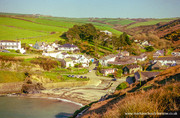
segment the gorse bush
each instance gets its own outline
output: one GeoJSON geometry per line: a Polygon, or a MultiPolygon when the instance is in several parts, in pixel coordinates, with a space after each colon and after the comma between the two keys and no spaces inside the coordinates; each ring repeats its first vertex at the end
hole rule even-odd
{"type": "Polygon", "coordinates": [[[119,84],[116,89],[117,90],[121,90],[127,88],[129,86],[127,82],[122,82],[124,83],[119,84]]]}
{"type": "Polygon", "coordinates": [[[37,64],[45,70],[49,71],[50,70],[53,68],[55,68],[59,66],[61,64],[57,61],[53,60],[49,58],[42,58],[41,57],[31,60],[31,63],[36,64],[37,64]]]}
{"type": "Polygon", "coordinates": [[[0,61],[6,61],[4,62],[13,61],[24,61],[22,59],[18,59],[11,56],[8,56],[0,55],[0,61]]]}

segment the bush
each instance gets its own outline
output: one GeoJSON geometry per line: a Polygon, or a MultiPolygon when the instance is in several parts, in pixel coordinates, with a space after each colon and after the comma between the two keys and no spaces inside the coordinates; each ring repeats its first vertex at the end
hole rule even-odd
{"type": "Polygon", "coordinates": [[[54,68],[58,67],[59,63],[60,62],[47,58],[42,58],[41,57],[31,60],[31,64],[32,63],[40,65],[40,67],[44,68],[43,69],[48,71],[52,69],[53,68],[54,68]]]}
{"type": "Polygon", "coordinates": [[[120,90],[124,89],[128,87],[128,83],[126,82],[124,82],[120,84],[116,87],[116,90],[120,90]]]}
{"type": "Polygon", "coordinates": [[[155,50],[154,49],[152,46],[149,46],[145,47],[145,48],[147,52],[151,52],[155,50]]]}
{"type": "Polygon", "coordinates": [[[16,53],[20,53],[20,50],[16,50],[16,53]]]}

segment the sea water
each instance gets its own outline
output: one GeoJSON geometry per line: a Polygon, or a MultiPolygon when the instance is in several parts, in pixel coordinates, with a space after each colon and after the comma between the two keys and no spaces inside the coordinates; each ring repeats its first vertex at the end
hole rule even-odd
{"type": "Polygon", "coordinates": [[[82,107],[78,104],[72,103],[69,101],[62,100],[58,99],[49,98],[34,98],[16,97],[0,97],[0,118],[66,118],[70,116],[78,109],[82,107]]]}

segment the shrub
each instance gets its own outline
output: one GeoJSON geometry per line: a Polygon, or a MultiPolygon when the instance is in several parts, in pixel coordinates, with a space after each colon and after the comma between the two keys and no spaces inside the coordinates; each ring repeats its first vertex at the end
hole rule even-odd
{"type": "Polygon", "coordinates": [[[120,90],[124,89],[128,87],[128,83],[126,82],[124,82],[120,84],[116,87],[116,90],[120,90]]]}
{"type": "Polygon", "coordinates": [[[41,57],[31,60],[31,64],[32,63],[40,65],[40,67],[44,68],[43,69],[48,71],[52,69],[53,68],[58,67],[59,63],[59,62],[56,61],[49,58],[42,58],[41,57]]]}
{"type": "Polygon", "coordinates": [[[151,52],[155,49],[151,46],[147,46],[146,48],[145,46],[145,48],[147,52],[151,52]]]}

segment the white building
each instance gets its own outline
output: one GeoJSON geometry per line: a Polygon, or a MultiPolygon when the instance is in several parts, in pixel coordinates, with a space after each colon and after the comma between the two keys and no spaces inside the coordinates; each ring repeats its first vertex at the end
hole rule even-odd
{"type": "Polygon", "coordinates": [[[180,57],[177,57],[173,56],[171,57],[160,57],[156,59],[154,59],[154,62],[160,62],[162,65],[173,66],[180,64],[180,57]]]}
{"type": "Polygon", "coordinates": [[[20,50],[21,48],[21,41],[17,41],[5,40],[1,40],[0,43],[0,49],[7,49],[20,50]]]}
{"type": "Polygon", "coordinates": [[[99,63],[104,66],[107,66],[108,64],[108,62],[114,62],[117,56],[117,55],[112,54],[107,56],[106,56],[100,59],[99,58],[99,63]]]}
{"type": "Polygon", "coordinates": [[[63,44],[65,45],[60,45],[58,48],[58,50],[64,51],[68,51],[72,52],[76,50],[80,50],[79,49],[76,45],[70,44],[63,44]]]}
{"type": "Polygon", "coordinates": [[[180,56],[180,52],[176,51],[173,51],[171,54],[171,55],[176,56],[180,56]]]}
{"type": "Polygon", "coordinates": [[[112,36],[112,32],[110,32],[107,30],[103,31],[100,32],[103,32],[107,35],[112,36]]]}
{"type": "Polygon", "coordinates": [[[6,49],[17,50],[21,51],[19,52],[23,54],[27,51],[23,48],[21,48],[21,41],[17,41],[5,40],[1,40],[0,43],[0,49],[6,49]]]}

